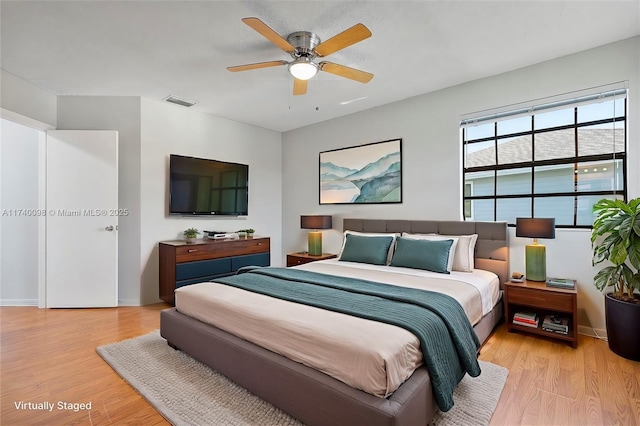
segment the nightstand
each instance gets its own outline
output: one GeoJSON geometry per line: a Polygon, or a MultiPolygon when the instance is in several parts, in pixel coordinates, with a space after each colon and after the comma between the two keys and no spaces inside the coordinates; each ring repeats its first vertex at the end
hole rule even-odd
{"type": "Polygon", "coordinates": [[[337,257],[337,255],[329,253],[324,253],[320,255],[311,255],[305,252],[287,253],[287,267],[295,266],[304,264],[316,261],[329,259],[337,257]]]}
{"type": "Polygon", "coordinates": [[[544,336],[568,342],[573,348],[577,347],[578,340],[577,329],[577,289],[563,289],[552,287],[547,287],[545,282],[539,282],[526,280],[524,283],[506,282],[504,286],[505,308],[505,318],[509,332],[515,331],[544,336]],[[541,329],[545,315],[553,314],[560,314],[569,318],[568,334],[555,333],[541,329]],[[513,317],[515,313],[520,311],[535,312],[541,320],[537,327],[529,327],[513,323],[513,317]]]}

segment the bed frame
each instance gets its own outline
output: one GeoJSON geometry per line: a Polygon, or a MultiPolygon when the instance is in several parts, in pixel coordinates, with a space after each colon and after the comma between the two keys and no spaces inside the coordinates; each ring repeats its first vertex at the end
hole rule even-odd
{"type": "MultiPolygon", "coordinates": [[[[228,377],[236,383],[310,426],[319,425],[356,425],[383,426],[427,425],[437,410],[427,369],[423,366],[419,368],[388,398],[380,398],[353,388],[323,373],[301,364],[178,312],[175,307],[161,312],[161,334],[172,347],[181,350],[228,377]]],[[[506,223],[353,219],[344,219],[343,230],[367,232],[391,232],[436,233],[448,235],[458,235],[479,234],[476,248],[475,267],[495,272],[500,278],[501,286],[507,280],[509,267],[507,229],[506,223]]],[[[481,342],[485,341],[502,317],[501,302],[474,327],[481,342]]]]}

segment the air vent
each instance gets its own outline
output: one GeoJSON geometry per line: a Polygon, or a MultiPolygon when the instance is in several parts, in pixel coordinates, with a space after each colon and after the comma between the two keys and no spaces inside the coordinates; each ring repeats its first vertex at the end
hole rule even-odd
{"type": "Polygon", "coordinates": [[[190,107],[196,104],[196,103],[197,102],[184,99],[171,95],[170,95],[164,99],[164,101],[186,107],[190,107]]]}

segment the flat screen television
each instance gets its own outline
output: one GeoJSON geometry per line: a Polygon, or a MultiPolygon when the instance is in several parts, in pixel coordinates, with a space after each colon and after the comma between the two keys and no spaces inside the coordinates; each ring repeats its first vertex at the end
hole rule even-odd
{"type": "Polygon", "coordinates": [[[224,215],[241,216],[248,215],[248,165],[171,154],[170,158],[169,199],[169,214],[176,215],[224,215]]]}

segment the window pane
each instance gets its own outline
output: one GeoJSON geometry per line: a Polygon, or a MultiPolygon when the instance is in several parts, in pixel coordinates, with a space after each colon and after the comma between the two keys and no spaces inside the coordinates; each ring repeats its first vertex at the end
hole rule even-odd
{"type": "Polygon", "coordinates": [[[573,164],[561,164],[563,165],[541,166],[534,167],[534,194],[565,192],[572,192],[574,189],[574,180],[575,176],[573,164]]]}
{"type": "Polygon", "coordinates": [[[543,113],[535,114],[534,119],[534,130],[538,130],[560,126],[572,124],[574,123],[574,107],[570,108],[564,109],[543,113]]]}
{"type": "Polygon", "coordinates": [[[626,163],[626,98],[610,100],[612,92],[600,96],[601,101],[586,104],[586,98],[577,98],[572,106],[569,99],[563,103],[539,105],[531,109],[532,115],[526,116],[526,110],[514,111],[512,116],[504,115],[502,120],[463,129],[464,190],[463,203],[464,218],[476,220],[497,220],[515,224],[515,217],[554,217],[559,226],[590,226],[593,220],[591,207],[599,199],[621,197],[626,188],[625,170],[630,166],[626,163]],[[587,125],[595,121],[604,122],[596,125],[587,125]],[[481,139],[488,139],[483,142],[472,143],[481,139]]]}
{"type": "Polygon", "coordinates": [[[622,160],[611,160],[607,161],[587,162],[579,163],[576,171],[577,179],[577,191],[603,191],[622,190],[623,177],[622,170],[622,160]]]}
{"type": "Polygon", "coordinates": [[[465,144],[465,168],[469,168],[481,166],[496,165],[495,152],[495,145],[494,141],[487,141],[485,142],[475,143],[469,144],[465,144]]]}
{"type": "Polygon", "coordinates": [[[470,200],[471,204],[471,218],[476,221],[494,221],[494,199],[486,200],[470,200]]]}
{"type": "Polygon", "coordinates": [[[575,157],[575,138],[573,129],[564,129],[566,130],[561,130],[539,133],[535,134],[534,141],[535,161],[554,159],[575,157]]]}
{"type": "Polygon", "coordinates": [[[534,217],[552,217],[556,219],[555,221],[556,225],[568,225],[573,226],[574,202],[574,196],[568,197],[537,197],[534,201],[534,217]]]}
{"type": "Polygon", "coordinates": [[[531,198],[511,198],[507,199],[497,199],[497,216],[496,221],[506,221],[510,224],[516,224],[516,217],[530,217],[531,213],[531,198]]]}
{"type": "Polygon", "coordinates": [[[609,123],[578,128],[578,155],[582,156],[603,154],[617,152],[624,152],[625,148],[625,137],[624,122],[609,123]]]}
{"type": "Polygon", "coordinates": [[[494,171],[488,171],[486,172],[481,172],[465,173],[465,188],[469,186],[471,191],[470,196],[479,196],[494,195],[494,171]]]}
{"type": "Polygon", "coordinates": [[[519,136],[521,137],[500,139],[498,141],[498,164],[510,164],[522,162],[527,162],[532,160],[532,135],[519,136]]]}
{"type": "Polygon", "coordinates": [[[465,140],[468,141],[476,139],[480,139],[488,137],[494,136],[494,128],[495,124],[492,122],[484,124],[475,126],[466,127],[465,132],[466,135],[465,140]]]}
{"type": "Polygon", "coordinates": [[[624,115],[624,100],[622,97],[621,99],[611,100],[603,102],[599,102],[587,105],[579,106],[578,109],[578,123],[583,123],[598,120],[620,117],[624,115]]]}
{"type": "Polygon", "coordinates": [[[497,171],[497,195],[506,195],[531,194],[532,174],[531,167],[527,168],[523,168],[497,171]]]}
{"type": "Polygon", "coordinates": [[[531,116],[526,116],[507,120],[497,122],[497,135],[504,135],[523,132],[531,131],[531,116]]]}
{"type": "Polygon", "coordinates": [[[595,217],[593,213],[593,205],[601,199],[605,198],[608,199],[623,199],[622,195],[616,195],[612,194],[607,196],[598,195],[590,196],[582,196],[578,197],[577,202],[577,216],[576,225],[581,226],[589,226],[593,225],[595,217]]]}

